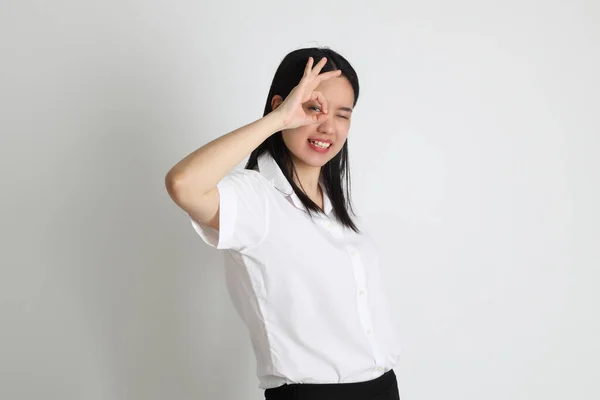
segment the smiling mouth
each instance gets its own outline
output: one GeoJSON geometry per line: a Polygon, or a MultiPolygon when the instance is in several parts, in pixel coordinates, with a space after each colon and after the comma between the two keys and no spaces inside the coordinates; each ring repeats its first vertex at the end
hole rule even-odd
{"type": "Polygon", "coordinates": [[[308,142],[309,142],[313,145],[321,149],[326,149],[330,147],[331,147],[332,143],[329,143],[317,141],[309,139],[308,138],[308,142]]]}

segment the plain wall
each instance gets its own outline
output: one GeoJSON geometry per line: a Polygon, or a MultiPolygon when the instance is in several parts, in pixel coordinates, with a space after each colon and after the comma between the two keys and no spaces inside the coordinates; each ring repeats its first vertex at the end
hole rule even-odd
{"type": "Polygon", "coordinates": [[[329,46],[346,56],[356,68],[362,86],[349,137],[353,200],[380,248],[395,320],[401,336],[402,356],[396,368],[402,400],[599,399],[599,346],[600,187],[600,97],[600,7],[598,1],[353,1],[305,2],[101,1],[10,1],[0,6],[0,166],[2,170],[0,280],[0,398],[64,400],[262,399],[248,333],[227,297],[220,254],[196,237],[185,213],[170,200],[163,183],[166,171],[183,157],[214,138],[261,117],[272,76],[283,55],[301,46],[329,46]]]}

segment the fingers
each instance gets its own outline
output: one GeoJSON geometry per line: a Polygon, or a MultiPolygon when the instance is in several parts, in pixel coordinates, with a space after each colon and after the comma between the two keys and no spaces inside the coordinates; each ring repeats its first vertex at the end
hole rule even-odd
{"type": "Polygon", "coordinates": [[[315,91],[313,91],[310,98],[310,101],[317,101],[323,114],[327,114],[328,110],[328,105],[327,101],[321,92],[315,91]]]}
{"type": "Polygon", "coordinates": [[[311,74],[316,77],[324,66],[325,66],[327,62],[327,58],[326,57],[322,57],[321,59],[313,69],[313,65],[314,61],[313,57],[309,57],[306,66],[305,64],[304,76],[307,76],[311,74]]]}
{"type": "Polygon", "coordinates": [[[321,73],[320,72],[327,62],[327,58],[323,56],[314,68],[312,66],[314,61],[313,57],[309,57],[309,58],[305,67],[304,74],[303,78],[300,80],[299,84],[303,89],[307,93],[315,89],[317,85],[321,82],[332,78],[340,76],[343,72],[341,70],[337,70],[321,73]]]}
{"type": "Polygon", "coordinates": [[[312,68],[313,62],[314,61],[312,57],[309,57],[308,61],[305,67],[304,74],[304,76],[308,76],[312,68]]]}
{"type": "Polygon", "coordinates": [[[316,114],[312,113],[307,113],[307,121],[310,121],[309,124],[321,123],[324,119],[328,118],[328,103],[326,99],[322,93],[314,90],[311,94],[309,101],[312,102],[316,101],[319,105],[321,112],[316,114]]]}
{"type": "Polygon", "coordinates": [[[314,62],[313,56],[309,58],[305,67],[304,74],[304,78],[310,75],[320,81],[326,80],[340,75],[342,71],[338,70],[331,71],[320,74],[320,72],[327,63],[327,58],[323,56],[314,68],[312,67],[314,62]]]}
{"type": "Polygon", "coordinates": [[[329,79],[341,75],[342,71],[340,70],[333,70],[335,71],[331,71],[318,75],[317,79],[320,81],[328,80],[329,79]]]}
{"type": "Polygon", "coordinates": [[[311,72],[315,77],[318,76],[322,68],[326,65],[327,61],[327,59],[326,57],[322,57],[320,61],[317,64],[312,70],[311,72]]]}

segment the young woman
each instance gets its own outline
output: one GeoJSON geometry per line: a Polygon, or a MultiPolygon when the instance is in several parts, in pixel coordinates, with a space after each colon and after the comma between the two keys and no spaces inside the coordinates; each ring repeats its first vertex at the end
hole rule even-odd
{"type": "Polygon", "coordinates": [[[327,48],[308,48],[294,51],[285,57],[275,73],[262,118],[218,138],[191,153],[173,167],[166,176],[167,190],[173,201],[187,213],[196,232],[207,244],[224,251],[227,287],[236,310],[247,326],[257,363],[257,374],[266,399],[388,400],[399,399],[397,381],[393,368],[399,359],[399,347],[387,300],[375,245],[369,236],[360,230],[350,202],[347,137],[359,92],[358,77],[345,57],[327,48]],[[245,169],[234,168],[249,154],[245,169]]]}

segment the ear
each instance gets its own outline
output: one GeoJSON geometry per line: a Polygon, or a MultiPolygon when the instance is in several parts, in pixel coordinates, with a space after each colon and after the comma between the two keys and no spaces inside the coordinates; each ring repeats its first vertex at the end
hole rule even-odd
{"type": "Polygon", "coordinates": [[[276,95],[272,98],[271,103],[272,110],[275,110],[283,101],[283,100],[282,96],[278,95],[276,95]]]}

